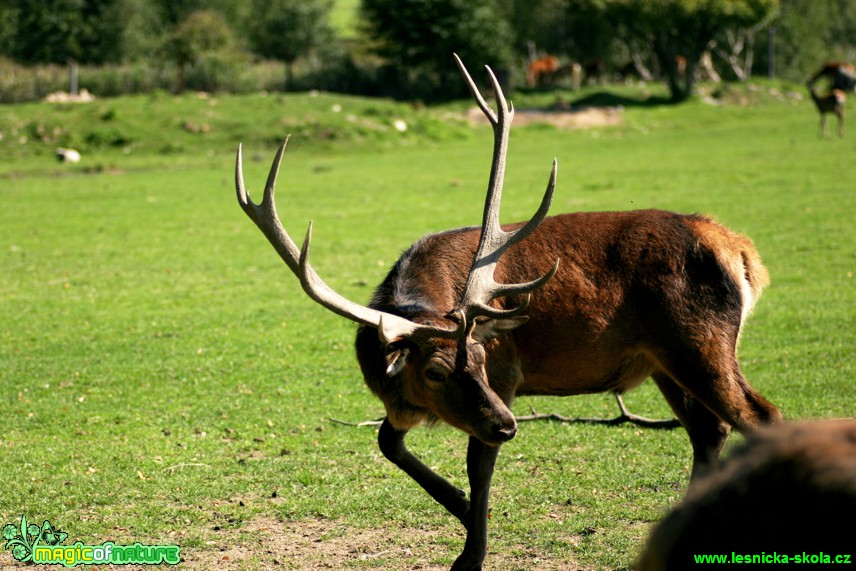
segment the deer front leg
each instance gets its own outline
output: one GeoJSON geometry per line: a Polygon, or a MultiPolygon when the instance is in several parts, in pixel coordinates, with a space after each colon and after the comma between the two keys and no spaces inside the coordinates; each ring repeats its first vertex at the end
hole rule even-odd
{"type": "Polygon", "coordinates": [[[470,503],[466,498],[465,492],[454,486],[434,472],[411,453],[405,446],[404,439],[407,432],[396,430],[387,419],[383,420],[378,436],[378,442],[380,449],[384,456],[405,472],[412,478],[439,503],[458,519],[469,529],[469,519],[470,503]]]}
{"type": "Polygon", "coordinates": [[[489,446],[474,437],[470,437],[467,455],[467,471],[471,490],[470,497],[470,509],[467,515],[468,521],[465,525],[467,529],[467,535],[464,550],[452,566],[452,571],[478,571],[482,569],[482,564],[487,552],[487,532],[490,485],[499,450],[499,446],[489,446]]]}

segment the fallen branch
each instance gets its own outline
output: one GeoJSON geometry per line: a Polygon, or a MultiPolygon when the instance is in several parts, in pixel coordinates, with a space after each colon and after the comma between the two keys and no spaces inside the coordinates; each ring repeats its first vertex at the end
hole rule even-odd
{"type": "Polygon", "coordinates": [[[347,426],[359,427],[368,426],[379,426],[383,423],[383,419],[358,422],[354,422],[344,421],[339,419],[333,418],[329,418],[330,421],[336,423],[347,426]]]}
{"type": "MultiPolygon", "coordinates": [[[[578,417],[566,417],[556,413],[539,414],[531,405],[530,410],[531,414],[516,417],[517,422],[548,420],[552,420],[566,423],[579,424],[599,424],[611,426],[628,422],[643,427],[655,429],[672,429],[682,426],[677,419],[652,419],[630,413],[627,409],[620,394],[615,395],[621,414],[613,419],[578,417]]],[[[358,427],[369,426],[380,426],[384,419],[358,422],[352,422],[332,418],[328,420],[342,425],[358,427]]]]}
{"type": "Polygon", "coordinates": [[[546,413],[548,414],[537,413],[534,408],[530,406],[532,414],[523,416],[516,416],[517,422],[544,420],[553,420],[566,423],[579,424],[595,424],[611,426],[622,424],[627,422],[648,428],[657,429],[673,429],[681,426],[680,422],[676,419],[652,419],[636,415],[628,412],[621,399],[620,395],[615,395],[621,410],[621,415],[614,418],[565,417],[556,413],[546,413]]]}

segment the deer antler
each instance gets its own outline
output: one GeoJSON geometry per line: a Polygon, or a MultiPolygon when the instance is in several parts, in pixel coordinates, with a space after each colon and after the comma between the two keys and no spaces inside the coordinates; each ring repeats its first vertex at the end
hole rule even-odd
{"type": "Polygon", "coordinates": [[[499,221],[499,214],[510,127],[514,113],[513,105],[509,105],[492,70],[486,67],[495,95],[497,111],[493,111],[485,101],[459,57],[455,53],[454,58],[470,90],[482,112],[486,115],[494,130],[494,152],[484,211],[482,229],[476,254],[465,286],[460,305],[468,322],[480,315],[492,318],[505,318],[519,315],[526,310],[532,292],[550,280],[558,269],[558,258],[551,270],[541,277],[530,282],[513,284],[499,284],[494,279],[494,272],[500,257],[508,248],[524,239],[534,231],[545,217],[550,207],[557,176],[557,162],[554,158],[549,182],[540,206],[534,216],[523,227],[511,232],[502,231],[499,221]],[[497,297],[527,293],[527,299],[517,307],[509,310],[499,310],[487,304],[497,297]]]}
{"type": "Polygon", "coordinates": [[[331,288],[323,281],[309,263],[309,250],[311,239],[312,225],[311,221],[302,247],[300,251],[281,223],[275,205],[274,190],[281,161],[288,141],[287,136],[275,156],[267,179],[261,204],[253,203],[245,189],[242,170],[242,146],[238,147],[235,177],[238,202],[251,220],[257,225],[292,272],[298,277],[305,292],[316,302],[335,313],[356,322],[377,328],[382,339],[387,343],[396,339],[423,335],[433,337],[456,338],[462,336],[466,324],[462,323],[455,329],[451,330],[419,324],[396,315],[369,308],[346,299],[331,288]]]}

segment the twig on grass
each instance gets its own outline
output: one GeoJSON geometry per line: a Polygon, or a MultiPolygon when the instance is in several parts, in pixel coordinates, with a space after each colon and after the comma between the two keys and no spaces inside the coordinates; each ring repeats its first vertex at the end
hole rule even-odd
{"type": "Polygon", "coordinates": [[[383,419],[377,420],[373,420],[358,422],[351,422],[338,419],[334,418],[329,418],[330,421],[343,425],[348,426],[360,427],[365,426],[379,426],[383,423],[383,419]]]}
{"type": "Polygon", "coordinates": [[[208,464],[202,463],[180,463],[166,468],[170,474],[173,474],[177,468],[192,467],[204,467],[208,468],[212,467],[208,464]]]}
{"type": "MultiPolygon", "coordinates": [[[[620,394],[615,393],[615,397],[621,412],[619,416],[610,419],[582,417],[568,417],[555,413],[540,414],[530,405],[531,414],[516,417],[517,422],[548,420],[553,420],[566,423],[581,424],[599,424],[611,426],[628,422],[643,427],[657,429],[672,429],[682,426],[677,419],[652,419],[633,414],[628,411],[620,394]]],[[[347,426],[361,427],[366,426],[380,426],[384,419],[358,422],[352,422],[331,418],[330,421],[347,426]]]]}
{"type": "Polygon", "coordinates": [[[541,414],[536,412],[534,408],[530,406],[532,414],[523,416],[516,416],[518,422],[526,421],[547,420],[553,420],[566,423],[579,424],[598,424],[610,426],[622,424],[628,422],[643,427],[655,429],[673,429],[681,426],[680,422],[676,419],[652,419],[636,415],[628,412],[620,396],[616,395],[621,411],[620,415],[612,419],[585,417],[567,417],[554,413],[541,414]]]}

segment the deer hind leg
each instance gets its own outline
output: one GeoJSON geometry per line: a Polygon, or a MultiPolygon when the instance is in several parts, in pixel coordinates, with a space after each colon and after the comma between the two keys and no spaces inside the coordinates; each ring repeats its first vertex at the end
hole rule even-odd
{"type": "Polygon", "coordinates": [[[672,358],[663,360],[664,370],[654,374],[654,378],[663,394],[686,429],[691,440],[694,455],[691,479],[694,479],[716,465],[722,447],[731,428],[745,434],[761,425],[780,421],[782,417],[777,408],[750,386],[740,371],[731,345],[711,355],[704,355],[711,352],[686,350],[676,352],[672,358]]]}
{"type": "Polygon", "coordinates": [[[697,399],[679,385],[667,375],[663,373],[654,373],[652,376],[659,389],[687,432],[693,449],[693,461],[691,473],[691,482],[696,480],[716,466],[722,449],[731,429],[730,425],[714,414],[697,399]]]}

